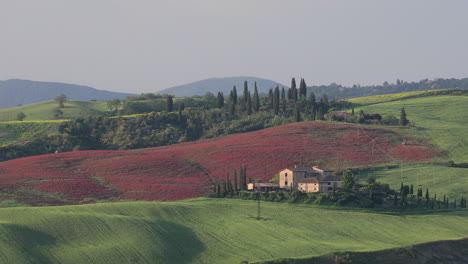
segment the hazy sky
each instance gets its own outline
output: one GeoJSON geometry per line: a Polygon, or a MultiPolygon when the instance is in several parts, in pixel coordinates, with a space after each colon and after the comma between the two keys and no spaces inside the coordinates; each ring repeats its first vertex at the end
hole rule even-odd
{"type": "Polygon", "coordinates": [[[251,76],[267,78],[289,85],[291,77],[304,77],[308,84],[328,84],[332,82],[347,84],[377,84],[387,80],[393,82],[398,78],[409,81],[416,81],[424,78],[451,77],[457,78],[468,77],[468,0],[341,0],[302,0],[191,0],[78,0],[2,0],[0,4],[0,80],[15,78],[73,83],[92,86],[99,89],[136,93],[151,92],[172,86],[212,77],[251,76]]]}

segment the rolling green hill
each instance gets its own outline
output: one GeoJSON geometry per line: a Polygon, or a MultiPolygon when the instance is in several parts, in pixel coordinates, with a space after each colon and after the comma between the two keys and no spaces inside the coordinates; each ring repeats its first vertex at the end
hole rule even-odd
{"type": "Polygon", "coordinates": [[[20,105],[25,105],[40,102],[52,100],[57,96],[64,93],[69,100],[111,100],[117,98],[122,99],[133,94],[125,93],[121,93],[95,89],[91,87],[72,84],[53,82],[44,82],[27,80],[13,79],[3,81],[0,80],[0,109],[5,108],[14,107],[20,105]]]}
{"type": "MultiPolygon", "coordinates": [[[[468,119],[466,113],[468,102],[468,96],[432,96],[430,97],[418,98],[392,102],[382,103],[356,108],[356,112],[361,109],[368,113],[378,113],[382,115],[393,115],[399,117],[401,108],[405,108],[409,120],[413,123],[414,127],[396,127],[395,129],[411,137],[417,137],[427,140],[425,144],[432,144],[439,148],[446,156],[432,163],[405,165],[401,168],[389,169],[381,169],[370,173],[377,176],[379,181],[389,183],[395,188],[402,182],[423,188],[428,188],[439,195],[447,194],[451,199],[468,195],[468,169],[456,168],[446,166],[447,161],[452,160],[457,163],[468,162],[468,119]]],[[[399,165],[399,161],[394,161],[399,165]]]]}
{"type": "MultiPolygon", "coordinates": [[[[27,105],[4,109],[0,109],[0,121],[12,121],[16,120],[18,113],[23,112],[26,116],[25,121],[36,120],[51,120],[55,119],[53,110],[57,108],[58,104],[53,101],[46,101],[27,105]]],[[[83,117],[90,115],[102,115],[108,110],[106,102],[98,101],[74,101],[70,100],[65,102],[65,108],[62,108],[63,114],[62,119],[69,119],[83,117]]]]}
{"type": "Polygon", "coordinates": [[[372,96],[347,99],[347,101],[351,102],[355,105],[360,106],[375,104],[380,103],[386,103],[390,102],[416,98],[422,97],[426,97],[442,95],[468,95],[468,90],[452,89],[438,89],[436,90],[430,90],[407,92],[402,93],[388,94],[378,95],[372,96]]]}
{"type": "Polygon", "coordinates": [[[54,207],[21,207],[0,209],[0,263],[213,263],[238,263],[243,260],[255,261],[291,257],[320,255],[338,251],[372,251],[404,246],[431,241],[459,239],[468,236],[468,210],[430,213],[396,214],[367,211],[326,209],[312,205],[300,205],[265,202],[261,203],[262,219],[256,220],[257,203],[253,201],[202,198],[175,202],[134,202],[54,207]]]}

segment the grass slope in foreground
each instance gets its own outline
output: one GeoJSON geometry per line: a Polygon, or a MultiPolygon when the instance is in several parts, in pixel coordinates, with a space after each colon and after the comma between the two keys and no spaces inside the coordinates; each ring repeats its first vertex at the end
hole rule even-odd
{"type": "Polygon", "coordinates": [[[421,138],[427,140],[441,150],[447,157],[439,160],[439,162],[418,164],[405,164],[403,159],[403,167],[389,170],[383,169],[371,173],[377,176],[379,181],[389,183],[394,187],[398,187],[403,182],[408,185],[412,184],[421,188],[428,188],[432,190],[431,197],[435,192],[439,195],[447,194],[452,199],[468,195],[468,169],[447,167],[446,162],[451,159],[457,163],[468,162],[468,119],[466,113],[468,102],[468,96],[436,96],[372,105],[356,109],[356,111],[363,110],[367,113],[379,113],[383,115],[391,114],[399,117],[400,109],[404,107],[411,122],[415,124],[415,127],[396,128],[398,132],[414,138],[421,138]]]}
{"type": "MultiPolygon", "coordinates": [[[[18,113],[23,112],[26,116],[25,121],[37,120],[51,120],[56,119],[53,110],[57,108],[58,106],[57,102],[53,101],[48,101],[10,108],[0,110],[0,121],[12,121],[16,120],[18,113]]],[[[107,103],[102,101],[81,101],[72,100],[64,102],[65,108],[61,108],[63,114],[62,119],[70,119],[94,115],[102,115],[107,110],[107,103]]]]}
{"type": "Polygon", "coordinates": [[[311,205],[298,205],[266,202],[262,203],[262,220],[256,220],[257,205],[255,201],[198,198],[200,199],[171,202],[133,202],[54,207],[18,208],[0,208],[0,263],[206,263],[238,263],[243,260],[255,261],[291,257],[320,255],[338,251],[371,251],[404,246],[431,241],[458,239],[468,237],[468,210],[398,215],[356,210],[338,210],[322,208],[311,205]]]}

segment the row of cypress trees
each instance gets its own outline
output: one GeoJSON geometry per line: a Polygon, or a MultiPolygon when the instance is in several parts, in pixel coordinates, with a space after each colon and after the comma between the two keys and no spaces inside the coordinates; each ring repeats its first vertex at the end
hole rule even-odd
{"type": "Polygon", "coordinates": [[[233,178],[231,181],[230,174],[231,173],[227,173],[226,180],[221,182],[219,182],[213,185],[213,190],[215,194],[216,192],[216,197],[224,197],[228,194],[232,194],[237,192],[239,191],[243,191],[247,190],[247,185],[249,181],[250,183],[251,181],[251,177],[247,182],[247,169],[245,165],[241,165],[239,171],[239,179],[237,176],[238,174],[236,170],[235,170],[233,174],[233,178]]]}
{"type": "MultiPolygon", "coordinates": [[[[452,208],[457,208],[457,199],[454,199],[453,203],[449,202],[448,196],[444,195],[442,200],[437,200],[437,195],[435,194],[431,199],[428,187],[423,198],[423,188],[418,188],[416,194],[417,202],[425,199],[426,203],[431,205],[431,209],[435,209],[436,205],[439,209],[443,208],[448,209],[452,203],[452,208]]],[[[395,191],[393,203],[395,207],[399,204],[404,205],[410,202],[414,200],[408,197],[408,195],[414,195],[414,188],[412,184],[409,186],[401,183],[400,191],[399,193],[395,191]]],[[[466,198],[462,196],[458,204],[458,208],[467,208],[466,202],[466,198]]]]}

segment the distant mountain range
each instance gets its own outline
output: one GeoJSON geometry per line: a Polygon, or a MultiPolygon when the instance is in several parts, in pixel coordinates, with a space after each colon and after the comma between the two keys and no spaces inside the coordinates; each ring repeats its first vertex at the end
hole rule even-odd
{"type": "Polygon", "coordinates": [[[57,96],[61,94],[65,94],[69,100],[109,100],[117,98],[121,99],[133,94],[126,93],[122,93],[99,90],[91,87],[64,83],[50,82],[44,82],[16,79],[12,79],[4,81],[0,81],[0,109],[14,107],[19,105],[23,105],[45,101],[53,100],[57,96]]]}
{"type": "Polygon", "coordinates": [[[238,94],[241,95],[243,90],[244,84],[244,80],[248,82],[249,91],[250,90],[252,94],[254,90],[254,84],[256,81],[259,93],[268,93],[269,88],[274,88],[277,84],[280,87],[289,87],[285,85],[271,80],[253,77],[228,77],[224,78],[212,78],[194,82],[192,83],[177,86],[157,91],[157,93],[164,94],[169,94],[173,95],[177,97],[184,97],[198,95],[203,95],[210,92],[216,95],[217,92],[222,92],[227,96],[235,84],[238,94]]]}

